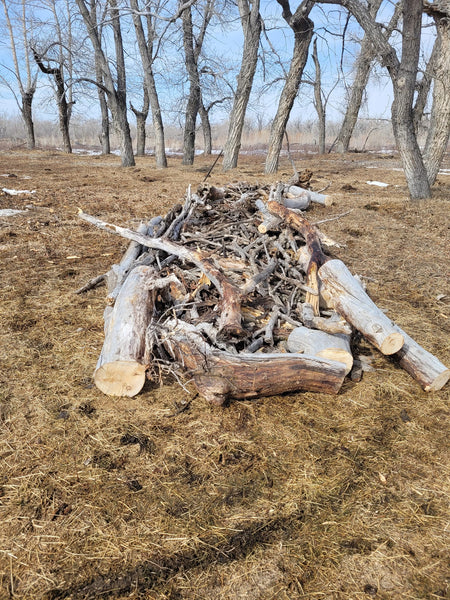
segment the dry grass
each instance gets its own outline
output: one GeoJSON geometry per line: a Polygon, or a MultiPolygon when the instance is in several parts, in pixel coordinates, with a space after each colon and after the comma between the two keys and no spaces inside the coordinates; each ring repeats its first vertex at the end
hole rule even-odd
{"type": "MultiPolygon", "coordinates": [[[[375,356],[376,372],[366,373],[362,383],[347,382],[338,396],[295,394],[214,407],[168,380],[162,387],[147,387],[136,399],[107,399],[92,386],[91,375],[101,346],[104,287],[78,297],[73,291],[121,258],[126,242],[93,229],[76,218],[77,207],[119,224],[136,225],[140,219],[166,212],[183,194],[188,183],[197,186],[211,160],[200,158],[193,168],[181,167],[179,159],[171,159],[168,171],[155,171],[152,158],[139,159],[137,168],[122,170],[118,158],[69,157],[56,152],[0,153],[0,174],[14,173],[18,177],[1,179],[2,187],[38,190],[32,197],[0,197],[0,208],[30,207],[25,214],[0,219],[1,282],[0,329],[0,463],[0,599],[80,599],[103,598],[218,600],[365,599],[431,599],[448,597],[446,542],[448,507],[448,386],[438,393],[425,394],[414,380],[385,357],[375,356]],[[191,401],[186,411],[176,411],[183,401],[191,401]]],[[[309,213],[313,222],[353,208],[351,215],[322,225],[324,232],[347,245],[337,253],[353,271],[367,277],[370,294],[403,328],[446,363],[450,364],[449,329],[448,217],[450,176],[441,175],[433,201],[411,206],[396,158],[354,154],[343,157],[299,157],[298,166],[314,170],[316,190],[329,180],[336,205],[331,209],[316,207],[309,213]],[[392,184],[387,188],[375,188],[364,183],[372,178],[392,184]]],[[[262,157],[247,157],[233,174],[212,173],[214,184],[235,180],[262,181],[262,157]]],[[[280,176],[291,173],[286,161],[280,176]]],[[[371,352],[362,341],[360,351],[371,352]]]]}

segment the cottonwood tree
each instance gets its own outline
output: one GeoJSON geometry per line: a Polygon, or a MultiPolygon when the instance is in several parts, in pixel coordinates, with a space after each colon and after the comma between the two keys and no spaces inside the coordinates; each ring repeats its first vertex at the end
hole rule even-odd
{"type": "MultiPolygon", "coordinates": [[[[161,7],[159,3],[154,4],[146,3],[144,7],[140,5],[139,0],[130,0],[130,4],[133,22],[144,74],[145,84],[149,99],[152,115],[153,126],[155,138],[155,154],[156,166],[159,168],[167,168],[167,160],[165,150],[165,139],[161,108],[156,85],[154,71],[154,63],[163,40],[166,27],[163,33],[158,36],[156,29],[156,25],[161,7]]],[[[168,19],[167,25],[174,21],[174,17],[168,19]]]]}
{"type": "MultiPolygon", "coordinates": [[[[431,194],[430,182],[433,178],[430,170],[430,178],[418,143],[414,125],[413,106],[420,49],[422,21],[423,0],[409,0],[402,5],[403,24],[402,29],[402,49],[400,59],[395,49],[388,41],[368,9],[366,3],[359,0],[318,0],[322,3],[338,4],[346,8],[356,19],[370,39],[382,61],[382,65],[387,68],[392,81],[394,96],[391,112],[393,131],[402,162],[411,199],[429,198],[431,194]]],[[[434,160],[431,156],[434,149],[441,146],[444,136],[439,134],[450,127],[449,120],[442,124],[442,116],[437,116],[447,113],[444,105],[438,101],[436,122],[441,124],[432,135],[427,156],[427,160],[430,168],[434,160]]],[[[430,11],[434,11],[443,39],[448,35],[448,28],[444,27],[444,22],[449,17],[448,0],[443,0],[435,3],[426,3],[430,11]]],[[[446,56],[447,48],[444,40],[442,56],[446,56]]]]}
{"type": "Polygon", "coordinates": [[[242,135],[247,107],[249,100],[258,59],[258,51],[262,26],[262,19],[260,13],[260,0],[237,0],[244,37],[244,42],[241,65],[237,80],[237,86],[232,109],[230,114],[227,138],[224,150],[224,157],[222,166],[224,171],[237,167],[242,135]]]}
{"type": "Polygon", "coordinates": [[[1,80],[6,84],[13,93],[26,129],[27,141],[27,149],[34,149],[36,145],[34,125],[32,109],[32,103],[36,90],[38,71],[31,68],[32,61],[30,55],[29,40],[27,7],[26,0],[22,0],[20,5],[21,11],[17,14],[11,15],[11,4],[5,0],[1,0],[3,6],[5,17],[5,22],[9,38],[11,56],[13,61],[14,69],[11,69],[5,65],[3,65],[4,72],[8,71],[13,75],[16,85],[10,83],[7,77],[1,76],[1,80]],[[21,49],[23,60],[19,59],[19,51],[18,46],[21,49]],[[20,101],[16,91],[16,86],[19,88],[20,101]]]}
{"type": "Polygon", "coordinates": [[[75,0],[84,22],[98,62],[102,73],[103,84],[86,78],[84,79],[102,87],[107,95],[113,122],[120,136],[121,156],[122,166],[126,167],[135,165],[131,135],[127,114],[127,99],[126,72],[123,41],[121,28],[119,8],[116,0],[109,0],[108,14],[110,25],[113,31],[115,60],[115,73],[113,73],[112,65],[103,48],[97,24],[93,20],[87,4],[85,0],[75,0]]]}
{"type": "MultiPolygon", "coordinates": [[[[348,98],[346,112],[338,135],[333,145],[336,152],[341,153],[347,152],[356,123],[373,64],[376,59],[376,51],[372,43],[369,35],[365,34],[361,42],[360,51],[358,56],[355,62],[354,69],[355,74],[348,98]]],[[[389,39],[398,22],[401,11],[401,3],[399,2],[395,7],[394,12],[384,33],[385,37],[389,39]]],[[[368,9],[372,17],[375,19],[383,0],[374,0],[369,3],[368,9]]]]}
{"type": "Polygon", "coordinates": [[[293,14],[288,0],[276,0],[283,10],[282,14],[284,19],[292,30],[294,34],[294,47],[289,70],[285,77],[285,82],[279,99],[277,111],[272,123],[270,134],[268,150],[265,165],[265,173],[269,174],[277,172],[280,153],[287,124],[299,87],[308,56],[308,52],[314,29],[314,24],[308,15],[315,4],[312,0],[303,0],[293,14]]]}
{"type": "Polygon", "coordinates": [[[207,114],[202,102],[199,69],[199,59],[205,38],[207,28],[213,15],[215,0],[206,0],[201,6],[201,17],[197,35],[194,34],[194,27],[192,15],[192,9],[189,5],[183,12],[182,17],[183,43],[185,58],[185,63],[189,79],[189,93],[185,113],[185,118],[183,142],[183,165],[192,165],[194,161],[195,151],[195,143],[196,121],[200,108],[202,108],[202,117],[207,119],[207,114]]]}
{"type": "Polygon", "coordinates": [[[71,110],[73,104],[73,100],[68,101],[66,93],[66,86],[64,72],[64,62],[61,54],[58,59],[53,59],[48,56],[48,53],[55,44],[53,44],[41,53],[34,48],[32,48],[33,55],[37,65],[43,73],[53,77],[55,85],[55,95],[58,108],[59,124],[63,142],[63,148],[66,153],[72,153],[72,148],[69,129],[71,110]],[[49,66],[56,61],[57,66],[49,66]]]}

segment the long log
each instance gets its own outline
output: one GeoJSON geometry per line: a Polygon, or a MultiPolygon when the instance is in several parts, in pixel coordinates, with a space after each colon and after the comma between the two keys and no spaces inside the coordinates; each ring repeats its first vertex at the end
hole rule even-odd
{"type": "Polygon", "coordinates": [[[385,355],[390,355],[399,351],[404,343],[404,337],[395,325],[377,306],[369,297],[357,279],[351,273],[342,261],[334,259],[328,261],[319,268],[319,275],[322,287],[321,292],[336,311],[340,314],[354,327],[359,331],[376,347],[385,355]]]}
{"type": "Polygon", "coordinates": [[[450,370],[432,354],[426,350],[400,328],[397,325],[396,329],[404,338],[404,345],[394,358],[398,359],[400,366],[406,370],[413,378],[417,380],[426,392],[433,391],[437,391],[443,388],[450,378],[450,370]]]}
{"type": "Polygon", "coordinates": [[[271,354],[252,354],[244,353],[236,355],[212,349],[191,324],[173,320],[166,324],[170,332],[165,339],[165,347],[174,358],[189,371],[200,394],[215,404],[223,404],[228,398],[245,399],[275,395],[299,390],[335,394],[339,391],[345,376],[345,367],[342,363],[312,356],[269,353],[271,354]]]}
{"type": "Polygon", "coordinates": [[[105,319],[105,338],[101,353],[94,374],[94,381],[97,387],[107,395],[132,397],[138,393],[144,385],[146,366],[144,365],[145,339],[146,330],[150,320],[154,304],[154,294],[152,287],[156,271],[150,266],[141,266],[135,268],[128,276],[121,288],[114,305],[105,319]]]}

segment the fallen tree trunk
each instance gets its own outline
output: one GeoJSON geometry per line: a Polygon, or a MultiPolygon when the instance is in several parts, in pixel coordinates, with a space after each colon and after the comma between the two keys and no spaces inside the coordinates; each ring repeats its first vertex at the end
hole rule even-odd
{"type": "Polygon", "coordinates": [[[98,388],[106,394],[116,396],[135,396],[144,386],[146,366],[144,362],[146,328],[150,321],[154,303],[154,293],[152,289],[152,283],[156,273],[153,268],[146,266],[134,268],[124,283],[116,299],[114,306],[105,319],[105,338],[101,353],[94,374],[94,381],[98,388]]]}
{"type": "Polygon", "coordinates": [[[369,297],[361,285],[342,261],[336,259],[328,261],[319,268],[319,274],[321,285],[321,293],[326,301],[330,305],[350,323],[353,327],[359,331],[376,347],[385,355],[390,355],[399,351],[403,345],[405,339],[400,331],[369,297]]]}
{"type": "Polygon", "coordinates": [[[403,336],[405,341],[403,346],[399,352],[394,356],[398,361],[401,367],[405,369],[413,378],[417,380],[425,391],[437,391],[443,388],[450,378],[450,370],[433,355],[421,346],[401,329],[397,325],[396,329],[403,336]]]}
{"type": "Polygon", "coordinates": [[[170,332],[165,341],[165,347],[173,357],[189,371],[199,392],[208,400],[216,404],[223,404],[228,398],[245,399],[274,395],[300,390],[336,394],[339,390],[345,376],[346,368],[342,363],[312,356],[280,354],[244,354],[234,355],[212,349],[193,326],[179,321],[173,321],[168,324],[170,332]]]}

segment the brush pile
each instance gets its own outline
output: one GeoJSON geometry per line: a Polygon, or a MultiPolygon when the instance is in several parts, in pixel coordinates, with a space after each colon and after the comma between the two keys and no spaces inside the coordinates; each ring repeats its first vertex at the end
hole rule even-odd
{"type": "Polygon", "coordinates": [[[335,243],[303,217],[303,212],[313,201],[329,206],[330,198],[292,184],[278,183],[270,188],[239,184],[224,187],[202,186],[193,194],[189,189],[182,204],[177,204],[166,216],[154,218],[134,232],[83,213],[79,217],[100,228],[132,240],[120,264],[78,291],[84,291],[105,278],[108,287],[107,306],[105,310],[105,341],[94,374],[94,380],[98,388],[108,395],[134,396],[141,390],[147,377],[155,379],[162,368],[181,369],[207,400],[220,404],[229,398],[250,398],[300,390],[337,393],[352,367],[351,336],[356,329],[384,354],[396,356],[400,365],[416,378],[426,391],[440,389],[449,379],[450,371],[436,358],[421,347],[396,325],[370,300],[360,281],[351,274],[342,261],[333,259],[324,252],[335,243]]]}

